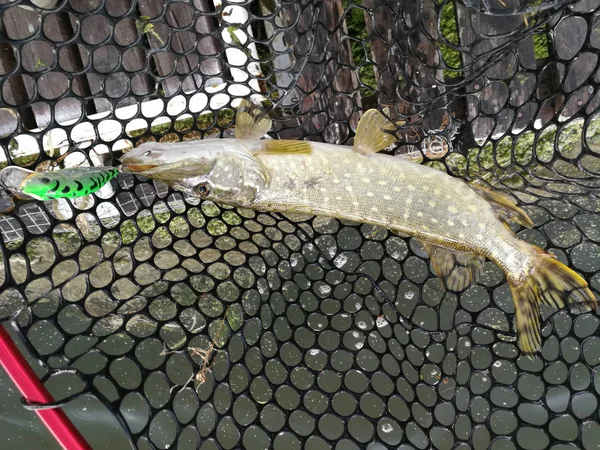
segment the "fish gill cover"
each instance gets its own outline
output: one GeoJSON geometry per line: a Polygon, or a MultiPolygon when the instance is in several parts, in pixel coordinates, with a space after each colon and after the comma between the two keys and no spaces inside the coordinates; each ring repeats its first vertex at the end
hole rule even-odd
{"type": "MultiPolygon", "coordinates": [[[[543,352],[531,360],[517,350],[512,299],[501,271],[488,262],[478,284],[459,293],[443,292],[420,243],[370,226],[307,216],[287,216],[234,209],[182,195],[157,182],[122,174],[91,197],[44,202],[16,201],[14,209],[1,217],[0,310],[4,319],[14,319],[32,357],[42,363],[40,374],[57,399],[90,393],[67,404],[81,430],[107,448],[127,448],[129,439],[139,449],[250,448],[524,448],[596,448],[599,441],[600,342],[597,313],[575,314],[542,306],[543,352]],[[94,420],[107,409],[117,419],[94,420]]],[[[600,98],[597,66],[600,41],[600,1],[410,1],[360,0],[244,1],[5,0],[0,3],[0,157],[2,164],[36,168],[116,165],[126,149],[153,140],[165,142],[231,136],[238,99],[252,96],[273,111],[272,137],[351,144],[358,120],[367,108],[388,109],[401,139],[388,153],[405,154],[452,175],[506,190],[533,219],[535,229],[514,228],[518,236],[551,252],[584,276],[598,296],[600,287],[600,98]],[[72,143],[81,143],[76,151],[66,153],[72,143]]],[[[0,421],[3,438],[13,447],[26,422],[15,425],[6,417],[20,414],[20,403],[0,421]]]]}

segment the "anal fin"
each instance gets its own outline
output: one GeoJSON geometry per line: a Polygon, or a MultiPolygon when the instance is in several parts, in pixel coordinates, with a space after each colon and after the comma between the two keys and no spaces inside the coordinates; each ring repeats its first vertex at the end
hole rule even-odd
{"type": "Polygon", "coordinates": [[[434,272],[439,278],[445,288],[451,291],[460,291],[475,283],[478,279],[482,271],[485,258],[474,253],[458,252],[431,244],[427,243],[423,243],[425,249],[430,257],[434,272]]]}
{"type": "Polygon", "coordinates": [[[480,196],[490,203],[497,218],[505,222],[511,220],[530,229],[534,225],[532,221],[526,213],[520,208],[511,202],[504,196],[478,184],[472,183],[467,184],[480,196]]]}

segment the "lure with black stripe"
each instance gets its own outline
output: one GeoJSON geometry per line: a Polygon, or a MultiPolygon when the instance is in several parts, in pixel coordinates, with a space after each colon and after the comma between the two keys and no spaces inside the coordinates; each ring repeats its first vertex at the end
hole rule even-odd
{"type": "Polygon", "coordinates": [[[7,188],[42,201],[47,201],[53,199],[83,197],[99,190],[111,180],[117,176],[118,170],[113,167],[79,167],[47,172],[34,172],[18,167],[7,167],[1,172],[0,179],[7,188]]]}

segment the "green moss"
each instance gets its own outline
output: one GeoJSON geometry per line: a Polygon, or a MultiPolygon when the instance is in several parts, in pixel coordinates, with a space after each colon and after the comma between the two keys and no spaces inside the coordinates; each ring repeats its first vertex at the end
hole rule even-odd
{"type": "Polygon", "coordinates": [[[238,214],[237,214],[233,211],[225,211],[222,216],[224,221],[228,224],[234,226],[239,225],[243,222],[242,221],[238,214]]]}
{"type": "Polygon", "coordinates": [[[548,37],[546,32],[542,32],[544,33],[539,33],[533,34],[534,49],[534,53],[536,60],[543,60],[549,58],[549,42],[548,37]]]}
{"type": "Polygon", "coordinates": [[[151,133],[154,135],[158,135],[166,133],[170,128],[172,123],[168,122],[167,123],[151,126],[151,133]]]}
{"type": "Polygon", "coordinates": [[[600,153],[600,117],[595,114],[594,118],[589,121],[585,133],[585,141],[591,150],[596,153],[600,153]]]}
{"type": "Polygon", "coordinates": [[[209,113],[207,114],[203,114],[199,116],[198,117],[196,121],[198,128],[202,130],[206,130],[209,129],[214,126],[215,122],[214,114],[213,113],[209,113]]]}
{"type": "Polygon", "coordinates": [[[515,161],[521,165],[525,165],[531,162],[532,158],[535,135],[532,131],[528,131],[524,133],[516,140],[514,149],[515,161]]]}
{"type": "Polygon", "coordinates": [[[245,53],[247,57],[252,57],[251,51],[242,43],[235,33],[235,32],[239,30],[240,29],[234,26],[228,26],[226,29],[232,41],[230,45],[231,45],[239,49],[245,53]]]}
{"type": "Polygon", "coordinates": [[[142,233],[149,233],[153,231],[156,225],[153,217],[151,213],[147,211],[143,211],[136,219],[138,227],[142,233]]]}
{"type": "Polygon", "coordinates": [[[158,33],[155,30],[153,24],[149,22],[150,18],[149,16],[140,16],[140,18],[136,20],[136,26],[137,30],[140,35],[147,34],[153,35],[163,46],[165,44],[158,33]]]}
{"type": "Polygon", "coordinates": [[[120,231],[122,238],[122,242],[126,245],[132,243],[137,239],[138,235],[138,229],[135,224],[133,220],[129,219],[122,223],[120,227],[120,231]]]}
{"type": "MultiPolygon", "coordinates": [[[[24,166],[28,166],[33,165],[37,161],[39,157],[38,153],[31,154],[25,155],[18,157],[12,159],[13,165],[24,166]]],[[[7,147],[10,154],[13,154],[19,150],[19,144],[17,140],[13,138],[9,142],[7,147]]],[[[3,167],[9,164],[7,163],[3,163],[3,167]]]]}
{"type": "Polygon", "coordinates": [[[495,156],[497,165],[501,167],[508,167],[511,165],[512,161],[513,141],[511,136],[506,136],[496,144],[496,152],[495,156]]]}
{"type": "Polygon", "coordinates": [[[133,130],[129,132],[128,133],[129,136],[134,138],[143,135],[146,131],[145,127],[144,129],[133,130]]]}
{"type": "Polygon", "coordinates": [[[214,203],[210,201],[206,201],[202,203],[201,208],[203,213],[210,217],[217,217],[220,213],[221,211],[219,207],[214,203]]]}
{"type": "Polygon", "coordinates": [[[230,125],[231,125],[235,117],[235,112],[233,109],[225,108],[227,109],[222,109],[217,112],[217,125],[222,128],[226,128],[230,125]]]}
{"type": "Polygon", "coordinates": [[[190,117],[176,121],[174,125],[174,129],[179,132],[185,131],[189,129],[193,126],[194,122],[193,118],[191,117],[190,117]]]}
{"type": "Polygon", "coordinates": [[[549,162],[552,160],[554,153],[554,143],[556,136],[556,126],[552,125],[544,129],[538,136],[538,141],[535,149],[537,157],[540,161],[545,162],[549,162]]]}
{"type": "Polygon", "coordinates": [[[171,236],[168,230],[164,227],[161,227],[157,229],[153,235],[153,239],[158,241],[161,242],[168,242],[171,240],[171,236]]]}
{"type": "MultiPolygon", "coordinates": [[[[459,45],[459,40],[457,20],[455,8],[453,1],[448,1],[441,10],[440,15],[440,28],[445,39],[452,44],[459,45]]],[[[439,46],[444,62],[449,68],[456,69],[460,69],[461,65],[461,55],[459,51],[441,42],[439,46]]],[[[444,79],[451,79],[461,76],[461,72],[447,69],[444,69],[444,79]]]]}
{"type": "Polygon", "coordinates": [[[33,155],[27,155],[20,157],[14,158],[13,161],[13,165],[16,165],[24,167],[25,166],[30,166],[34,164],[38,159],[39,155],[35,154],[33,155]]]}
{"type": "Polygon", "coordinates": [[[196,228],[200,228],[205,225],[206,221],[203,215],[198,208],[194,207],[189,209],[187,215],[190,222],[192,226],[196,228]]]}
{"type": "Polygon", "coordinates": [[[210,220],[207,226],[208,231],[211,235],[215,236],[219,236],[225,234],[227,231],[227,227],[221,220],[217,219],[214,219],[210,220]]]}
{"type": "Polygon", "coordinates": [[[467,159],[462,155],[458,153],[451,153],[446,157],[445,161],[450,173],[456,176],[462,177],[466,176],[467,163],[468,163],[467,159]]]}
{"type": "Polygon", "coordinates": [[[576,119],[568,124],[561,132],[558,139],[558,148],[561,155],[567,158],[577,158],[580,154],[582,150],[582,136],[584,123],[583,119],[576,119]]]}

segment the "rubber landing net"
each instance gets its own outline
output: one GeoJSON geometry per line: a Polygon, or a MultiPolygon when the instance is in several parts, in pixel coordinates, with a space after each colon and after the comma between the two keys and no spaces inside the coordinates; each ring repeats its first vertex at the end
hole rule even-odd
{"type": "MultiPolygon", "coordinates": [[[[443,293],[419,242],[368,226],[334,220],[239,210],[184,196],[150,180],[122,174],[96,194],[82,199],[45,202],[19,201],[2,192],[0,203],[11,211],[1,215],[0,311],[43,382],[95,448],[184,449],[362,449],[492,449],[599,448],[600,322],[596,313],[578,314],[542,307],[543,353],[531,360],[519,353],[514,332],[512,298],[501,271],[489,262],[478,284],[460,293],[443,293]]],[[[359,118],[367,108],[388,108],[398,127],[399,144],[388,150],[463,178],[477,179],[514,197],[535,221],[535,229],[513,228],[521,238],[545,248],[583,275],[600,298],[600,0],[565,1],[487,0],[290,0],[223,1],[97,0],[0,0],[0,163],[43,169],[84,165],[116,165],[123,152],[144,142],[218,138],[233,135],[235,108],[241,98],[253,97],[273,110],[273,137],[350,144],[359,118]]],[[[13,438],[2,448],[26,448],[13,438]]]]}

